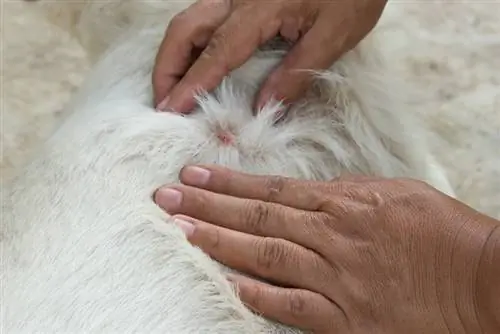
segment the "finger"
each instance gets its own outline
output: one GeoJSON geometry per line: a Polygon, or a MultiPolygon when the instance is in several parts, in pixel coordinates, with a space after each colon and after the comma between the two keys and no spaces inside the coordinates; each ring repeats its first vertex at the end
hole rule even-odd
{"type": "Polygon", "coordinates": [[[254,199],[279,204],[301,210],[316,211],[326,199],[323,190],[327,189],[328,185],[322,182],[298,180],[279,176],[266,176],[252,175],[238,172],[225,168],[217,166],[187,166],[182,169],[180,173],[180,178],[181,182],[187,185],[198,187],[219,193],[241,198],[254,199]]]}
{"type": "Polygon", "coordinates": [[[316,333],[341,333],[346,332],[346,318],[343,311],[334,303],[320,294],[305,290],[297,289],[288,289],[274,286],[249,278],[239,275],[228,275],[228,279],[235,285],[240,298],[244,304],[257,313],[265,317],[285,324],[316,333]]]}
{"type": "Polygon", "coordinates": [[[227,20],[212,36],[206,48],[171,93],[168,107],[179,112],[186,112],[192,109],[195,103],[194,96],[200,91],[211,91],[218,86],[225,76],[248,60],[257,48],[276,34],[280,26],[270,21],[260,13],[256,14],[242,10],[235,10],[227,20]],[[262,22],[255,22],[260,17],[262,22]]]}
{"type": "Polygon", "coordinates": [[[264,238],[220,227],[182,215],[175,215],[174,219],[193,224],[193,229],[187,236],[189,241],[194,245],[199,247],[207,254],[221,263],[236,270],[265,279],[279,285],[306,289],[326,293],[330,288],[327,283],[337,275],[325,260],[314,252],[286,240],[274,238],[264,238]]]}
{"type": "Polygon", "coordinates": [[[289,42],[294,43],[300,38],[301,34],[301,25],[295,18],[291,16],[288,16],[283,19],[282,25],[280,29],[280,36],[289,42]]]}
{"type": "Polygon", "coordinates": [[[324,20],[318,19],[309,31],[299,41],[285,57],[281,63],[268,78],[263,85],[256,101],[257,111],[261,108],[272,98],[282,101],[286,104],[293,102],[302,97],[308,89],[313,79],[312,70],[323,70],[329,68],[334,62],[343,53],[347,37],[344,28],[340,27],[332,31],[331,23],[324,20]],[[332,33],[334,33],[336,37],[332,44],[332,33]]]}
{"type": "Polygon", "coordinates": [[[229,7],[226,1],[199,1],[194,4],[184,12],[177,15],[171,20],[157,54],[153,71],[153,88],[155,105],[158,105],[158,109],[165,110],[166,104],[159,105],[165,98],[170,91],[180,80],[192,64],[194,50],[198,48],[204,48],[208,42],[214,30],[223,23],[229,12],[229,7]]]}
{"type": "Polygon", "coordinates": [[[341,173],[339,176],[331,180],[330,182],[340,182],[349,183],[347,182],[354,183],[368,183],[380,181],[380,177],[375,177],[377,176],[359,174],[347,173],[341,173]]]}
{"type": "Polygon", "coordinates": [[[188,186],[174,186],[159,189],[155,195],[155,202],[171,215],[180,214],[196,218],[216,225],[254,235],[279,238],[285,239],[308,248],[317,248],[321,241],[316,235],[325,235],[325,224],[321,223],[320,219],[327,219],[326,214],[309,212],[286,207],[275,203],[266,203],[262,201],[245,199],[219,194],[188,186]],[[181,197],[174,200],[174,196],[181,197]]]}

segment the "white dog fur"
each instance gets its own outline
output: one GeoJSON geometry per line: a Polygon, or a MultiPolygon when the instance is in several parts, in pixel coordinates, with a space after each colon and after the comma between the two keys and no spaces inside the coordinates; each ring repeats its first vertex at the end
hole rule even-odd
{"type": "Polygon", "coordinates": [[[31,163],[2,191],[1,270],[1,328],[3,333],[64,332],[129,333],[291,333],[299,331],[269,321],[250,312],[239,300],[224,276],[225,269],[188,243],[179,229],[169,222],[168,216],[152,202],[152,194],[160,185],[178,182],[178,171],[186,163],[218,163],[235,169],[258,174],[277,174],[306,179],[328,180],[344,172],[421,179],[452,196],[452,190],[443,171],[430,154],[426,142],[428,132],[400,101],[401,94],[390,77],[374,32],[327,71],[322,73],[304,101],[294,106],[282,122],[273,126],[272,116],[281,106],[270,103],[256,118],[251,115],[251,102],[257,86],[284,53],[279,50],[262,50],[241,68],[231,73],[214,93],[199,97],[200,105],[194,114],[185,117],[170,113],[156,113],[152,105],[151,74],[154,57],[168,19],[188,4],[171,1],[124,1],[48,2],[45,8],[55,22],[71,30],[97,61],[86,82],[67,108],[68,118],[45,144],[31,163]],[[231,145],[224,144],[217,137],[217,131],[229,131],[233,137],[231,145]]]}

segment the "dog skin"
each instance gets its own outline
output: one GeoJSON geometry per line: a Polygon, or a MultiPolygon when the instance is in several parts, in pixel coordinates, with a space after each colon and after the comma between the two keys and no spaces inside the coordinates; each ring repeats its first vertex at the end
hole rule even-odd
{"type": "Polygon", "coordinates": [[[259,84],[284,55],[282,46],[272,43],[258,52],[245,65],[231,73],[213,93],[200,93],[198,106],[193,114],[184,116],[173,113],[157,113],[152,103],[151,74],[154,58],[168,21],[189,3],[133,1],[40,2],[51,20],[67,29],[79,39],[95,63],[86,81],[66,108],[67,118],[42,147],[35,158],[4,188],[2,197],[1,268],[2,331],[6,333],[57,332],[242,333],[298,333],[298,330],[274,323],[254,314],[243,305],[223,275],[229,271],[188,243],[183,234],[153,202],[151,196],[159,186],[178,182],[178,171],[187,163],[214,163],[254,174],[276,174],[303,179],[328,180],[346,172],[389,177],[409,177],[423,180],[453,197],[453,192],[442,169],[430,154],[426,141],[428,131],[400,100],[401,94],[390,77],[382,52],[377,46],[377,29],[356,48],[340,59],[330,70],[322,72],[304,99],[293,106],[280,122],[275,123],[275,115],[282,109],[279,103],[270,101],[257,116],[252,116],[252,102],[259,84]]]}

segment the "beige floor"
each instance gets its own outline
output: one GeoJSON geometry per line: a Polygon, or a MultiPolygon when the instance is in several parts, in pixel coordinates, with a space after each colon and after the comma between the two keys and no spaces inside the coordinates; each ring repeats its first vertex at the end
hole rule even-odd
{"type": "Polygon", "coordinates": [[[31,8],[34,3],[8,0],[1,0],[0,34],[1,72],[1,96],[0,100],[2,125],[1,130],[1,143],[2,153],[0,166],[3,180],[10,178],[15,173],[15,166],[22,164],[38,142],[49,134],[61,115],[60,110],[72,91],[81,83],[83,76],[88,67],[83,52],[75,42],[70,40],[66,34],[40,19],[31,8]]]}
{"type": "MultiPolygon", "coordinates": [[[[461,199],[478,209],[500,219],[500,19],[500,1],[470,1],[456,2],[432,0],[413,1],[391,0],[399,4],[388,11],[385,22],[392,26],[386,40],[393,66],[399,70],[402,78],[415,84],[420,94],[415,104],[431,125],[445,140],[441,143],[436,142],[434,148],[446,165],[461,199]]],[[[33,3],[16,0],[2,0],[1,12],[1,99],[1,171],[3,181],[15,174],[16,167],[22,164],[36,149],[36,144],[49,134],[62,116],[59,111],[74,89],[80,84],[88,66],[83,51],[66,34],[43,21],[32,12],[33,3]]]]}

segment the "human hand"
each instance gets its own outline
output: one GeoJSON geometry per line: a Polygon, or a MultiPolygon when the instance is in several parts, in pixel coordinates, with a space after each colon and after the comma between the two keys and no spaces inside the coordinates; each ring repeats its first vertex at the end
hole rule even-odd
{"type": "MultiPolygon", "coordinates": [[[[241,272],[265,279],[269,284],[236,274],[230,278],[238,287],[241,299],[251,308],[272,319],[318,333],[480,333],[476,307],[492,303],[491,290],[476,287],[481,256],[488,238],[500,224],[421,182],[362,177],[352,177],[324,183],[273,177],[242,174],[218,167],[186,167],[179,176],[184,184],[160,189],[155,196],[156,202],[177,218],[189,241],[220,262],[241,272]]],[[[499,268],[488,276],[490,280],[500,275],[499,268]]]]}
{"type": "Polygon", "coordinates": [[[199,88],[210,91],[217,87],[226,75],[246,62],[258,47],[278,35],[285,39],[296,43],[277,69],[267,79],[260,91],[256,103],[258,109],[272,97],[287,103],[299,98],[305,91],[310,83],[310,73],[294,70],[321,70],[330,67],[340,56],[353,47],[370,32],[380,18],[387,0],[341,0],[331,1],[315,0],[279,1],[259,0],[199,0],[177,16],[171,21],[159,50],[153,72],[154,103],[159,110],[174,110],[181,113],[187,113],[195,106],[194,95],[199,88]]]}

